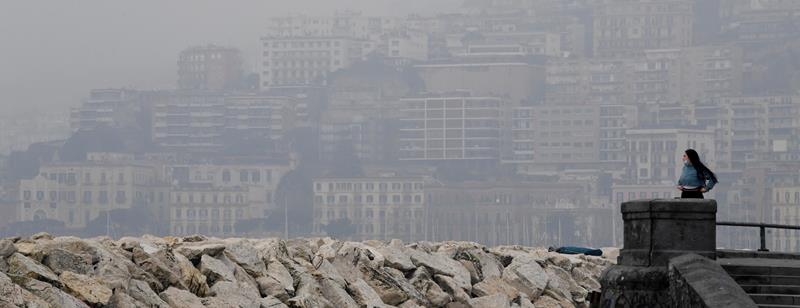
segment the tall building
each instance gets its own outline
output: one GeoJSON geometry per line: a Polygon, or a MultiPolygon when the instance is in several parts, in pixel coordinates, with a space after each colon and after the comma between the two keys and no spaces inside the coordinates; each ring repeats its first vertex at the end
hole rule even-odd
{"type": "Polygon", "coordinates": [[[142,91],[130,89],[95,89],[90,92],[89,97],[78,107],[71,109],[70,122],[72,131],[87,130],[92,130],[99,127],[110,127],[126,129],[139,129],[145,131],[150,131],[150,116],[154,102],[167,95],[167,91],[142,91]]]}
{"type": "Polygon", "coordinates": [[[495,160],[500,159],[502,113],[505,107],[505,101],[498,98],[488,97],[446,96],[436,97],[401,99],[399,150],[400,160],[419,161],[463,160],[495,160]]]}
{"type": "Polygon", "coordinates": [[[628,166],[627,182],[631,184],[662,184],[674,186],[683,169],[683,163],[681,159],[685,150],[690,148],[696,150],[705,164],[713,170],[716,166],[716,152],[714,139],[715,135],[714,131],[709,129],[667,128],[639,128],[626,131],[626,137],[628,145],[628,166]]]}
{"type": "Polygon", "coordinates": [[[488,60],[479,58],[461,61],[454,63],[438,63],[422,64],[415,67],[425,83],[427,91],[441,93],[460,91],[470,91],[470,95],[477,96],[499,97],[513,105],[519,105],[523,102],[541,100],[544,95],[545,69],[543,65],[527,63],[522,61],[488,60]]]}
{"type": "Polygon", "coordinates": [[[512,161],[532,165],[549,166],[553,167],[562,166],[576,166],[583,164],[599,162],[600,116],[600,107],[596,105],[543,105],[513,108],[511,122],[513,148],[512,153],[512,161]]]}
{"type": "Polygon", "coordinates": [[[625,58],[647,49],[679,48],[691,46],[693,37],[693,0],[636,0],[632,1],[618,0],[603,0],[595,6],[593,20],[594,56],[601,57],[625,58]]]}
{"type": "Polygon", "coordinates": [[[185,90],[228,90],[237,88],[241,86],[243,75],[242,61],[241,52],[237,49],[212,45],[187,48],[181,52],[178,59],[178,89],[185,90]]]}
{"type": "Polygon", "coordinates": [[[356,240],[375,239],[379,240],[398,239],[409,242],[423,240],[426,221],[425,212],[426,208],[424,183],[421,178],[387,177],[366,177],[362,178],[318,178],[314,180],[314,232],[318,234],[324,234],[328,225],[337,220],[347,220],[355,228],[355,232],[350,236],[356,240]]]}
{"type": "Polygon", "coordinates": [[[262,46],[260,78],[261,89],[265,90],[273,87],[319,85],[325,85],[327,74],[346,67],[363,58],[364,54],[364,41],[346,36],[266,36],[261,38],[262,46]]]}
{"type": "Polygon", "coordinates": [[[160,100],[154,108],[153,121],[153,141],[168,150],[177,150],[190,152],[218,153],[226,148],[231,151],[231,145],[240,145],[247,141],[251,147],[267,147],[264,151],[271,152],[280,150],[281,142],[286,132],[292,128],[296,114],[294,100],[286,97],[275,97],[256,95],[226,95],[216,92],[176,92],[160,100]]]}

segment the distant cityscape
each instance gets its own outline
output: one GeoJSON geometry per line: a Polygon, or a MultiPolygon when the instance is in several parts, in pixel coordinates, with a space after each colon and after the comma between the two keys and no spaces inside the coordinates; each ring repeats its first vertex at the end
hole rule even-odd
{"type": "MultiPolygon", "coordinates": [[[[694,148],[721,180],[707,196],[718,200],[720,220],[800,225],[800,0],[465,0],[458,13],[384,17],[346,11],[324,16],[296,15],[273,18],[263,36],[252,38],[262,44],[258,59],[246,59],[236,46],[205,45],[188,47],[176,56],[177,81],[175,89],[147,90],[127,88],[87,89],[87,98],[76,108],[0,120],[0,233],[7,236],[42,231],[86,236],[167,235],[252,236],[329,236],[352,240],[473,241],[487,245],[578,246],[621,246],[619,203],[635,199],[679,197],[675,185],[681,171],[683,150],[694,148]],[[246,70],[245,63],[256,63],[257,71],[246,70]]],[[[720,228],[718,244],[732,248],[758,248],[758,230],[720,228]]],[[[770,248],[800,252],[800,232],[783,229],[769,234],[770,248]]]]}

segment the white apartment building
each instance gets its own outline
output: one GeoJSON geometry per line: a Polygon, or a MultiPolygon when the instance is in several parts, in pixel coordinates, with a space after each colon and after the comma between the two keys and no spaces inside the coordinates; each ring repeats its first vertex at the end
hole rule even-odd
{"type": "Polygon", "coordinates": [[[222,164],[207,165],[203,164],[181,165],[175,165],[170,168],[170,173],[175,182],[173,186],[180,190],[188,190],[187,194],[198,187],[208,192],[212,192],[216,190],[227,190],[234,189],[245,196],[246,204],[245,216],[240,219],[264,218],[268,216],[272,210],[279,206],[285,206],[276,200],[275,195],[280,179],[295,166],[291,163],[256,163],[252,164],[238,163],[222,164]]]}
{"type": "Polygon", "coordinates": [[[347,36],[266,36],[261,39],[262,44],[261,48],[262,52],[260,64],[261,88],[263,90],[273,87],[290,86],[325,85],[327,74],[346,67],[364,56],[365,41],[347,36]]]}
{"type": "Polygon", "coordinates": [[[128,155],[101,153],[90,154],[89,161],[77,163],[56,163],[42,166],[37,176],[29,180],[21,180],[19,187],[19,214],[18,221],[28,221],[46,219],[62,220],[67,228],[82,228],[102,213],[116,209],[126,209],[136,205],[144,205],[156,207],[167,203],[168,193],[159,187],[165,187],[163,169],[156,164],[136,160],[128,155]]]}
{"type": "Polygon", "coordinates": [[[356,240],[378,239],[376,240],[401,239],[408,242],[417,241],[424,239],[425,213],[425,196],[424,181],[420,178],[386,177],[365,177],[363,178],[319,178],[314,180],[314,232],[318,234],[324,234],[326,225],[333,221],[341,219],[348,219],[355,228],[355,233],[351,236],[356,240]]]}
{"type": "Polygon", "coordinates": [[[436,97],[405,99],[401,100],[400,133],[399,141],[400,147],[399,152],[400,160],[487,160],[500,159],[502,111],[504,107],[504,101],[498,98],[486,97],[443,96],[436,97]]]}

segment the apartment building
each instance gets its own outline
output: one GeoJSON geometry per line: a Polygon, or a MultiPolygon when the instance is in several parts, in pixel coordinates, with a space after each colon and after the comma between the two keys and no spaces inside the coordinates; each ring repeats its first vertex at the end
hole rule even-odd
{"type": "Polygon", "coordinates": [[[473,160],[496,160],[500,158],[502,113],[505,107],[505,101],[498,98],[488,97],[443,96],[439,97],[414,98],[401,100],[399,143],[399,159],[409,161],[473,160]]]}
{"type": "MultiPolygon", "coordinates": [[[[238,204],[245,207],[245,214],[237,219],[244,219],[263,218],[269,216],[272,211],[283,204],[279,204],[275,197],[280,179],[294,167],[293,162],[264,162],[256,163],[234,162],[219,162],[215,164],[191,164],[183,165],[179,164],[170,166],[169,170],[175,186],[179,191],[188,189],[187,194],[193,189],[201,188],[208,192],[233,190],[242,195],[247,202],[238,204]]],[[[214,201],[206,200],[212,204],[220,201],[214,201]]]]}
{"type": "Polygon", "coordinates": [[[244,187],[216,187],[209,185],[185,185],[173,188],[170,193],[169,206],[169,229],[171,234],[176,236],[198,234],[223,237],[235,235],[237,231],[237,222],[261,216],[252,212],[248,189],[244,187]]]}
{"type": "Polygon", "coordinates": [[[513,109],[511,118],[512,144],[512,161],[523,162],[527,164],[556,166],[567,165],[575,165],[583,163],[597,163],[599,159],[600,119],[600,108],[596,105],[540,105],[542,106],[518,107],[513,109]]]}
{"type": "Polygon", "coordinates": [[[314,180],[314,232],[318,234],[324,234],[326,225],[338,220],[347,219],[355,228],[355,233],[350,236],[353,240],[363,240],[374,239],[378,240],[401,239],[408,242],[423,240],[426,221],[425,185],[422,178],[392,177],[338,178],[318,178],[314,180]]]}
{"type": "Polygon", "coordinates": [[[631,184],[661,184],[674,186],[681,172],[683,165],[682,157],[685,150],[690,148],[696,150],[705,164],[714,170],[717,159],[714,139],[715,133],[712,129],[678,128],[639,128],[626,131],[626,138],[628,145],[628,172],[626,180],[631,184]]]}
{"type": "Polygon", "coordinates": [[[443,93],[468,90],[474,96],[500,97],[513,105],[519,105],[523,102],[543,98],[544,92],[545,73],[543,65],[514,61],[506,61],[502,59],[490,60],[479,59],[471,60],[466,60],[453,63],[436,63],[416,65],[415,67],[425,84],[427,91],[439,93],[443,93]]]}
{"type": "Polygon", "coordinates": [[[164,170],[152,162],[137,160],[129,155],[105,153],[90,153],[87,162],[71,163],[55,163],[42,165],[37,176],[29,180],[21,180],[19,186],[18,221],[28,221],[46,219],[54,219],[64,222],[66,228],[82,228],[101,214],[114,209],[128,209],[135,206],[145,206],[154,209],[167,203],[168,191],[159,188],[166,186],[164,170]]]}
{"type": "Polygon", "coordinates": [[[261,38],[262,48],[260,65],[261,89],[265,90],[274,87],[318,85],[325,85],[328,74],[337,70],[347,67],[364,57],[365,41],[348,36],[266,36],[261,38]]]}
{"type": "Polygon", "coordinates": [[[604,0],[595,5],[593,19],[593,35],[594,57],[626,58],[644,50],[652,49],[677,48],[690,46],[693,40],[694,4],[691,0],[665,0],[661,1],[649,0],[624,1],[620,0],[604,0]]]}
{"type": "Polygon", "coordinates": [[[242,67],[243,63],[241,53],[238,49],[213,45],[192,47],[181,51],[178,58],[178,89],[183,90],[229,90],[241,87],[244,72],[242,67]]]}
{"type": "Polygon", "coordinates": [[[155,143],[169,150],[183,151],[191,153],[218,153],[224,148],[227,142],[234,142],[233,137],[247,139],[251,142],[258,142],[266,146],[278,144],[287,131],[293,127],[293,118],[297,115],[295,102],[292,98],[254,95],[227,95],[216,92],[196,92],[176,92],[158,101],[155,106],[153,116],[153,139],[155,143]]]}

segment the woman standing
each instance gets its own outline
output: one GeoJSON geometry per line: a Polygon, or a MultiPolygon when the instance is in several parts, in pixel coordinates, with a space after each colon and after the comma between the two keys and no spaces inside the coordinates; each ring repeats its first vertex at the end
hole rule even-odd
{"type": "Polygon", "coordinates": [[[682,191],[681,198],[692,198],[703,199],[703,193],[710,191],[718,182],[718,181],[714,173],[702,163],[697,152],[692,149],[688,149],[683,156],[683,160],[684,164],[677,188],[682,191]]]}

